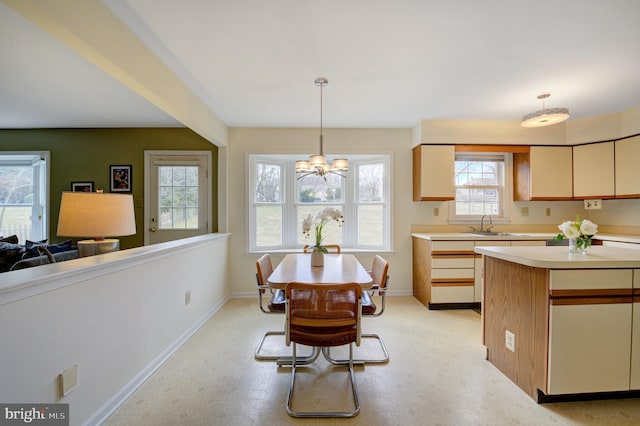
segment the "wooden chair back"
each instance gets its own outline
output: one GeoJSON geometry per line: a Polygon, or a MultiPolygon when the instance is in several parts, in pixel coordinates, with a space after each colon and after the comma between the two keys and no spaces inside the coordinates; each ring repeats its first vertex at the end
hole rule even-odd
{"type": "Polygon", "coordinates": [[[256,263],[257,271],[256,277],[258,286],[268,286],[267,281],[269,277],[273,272],[273,268],[270,256],[269,254],[264,254],[258,259],[256,263]]]}
{"type": "MultiPolygon", "coordinates": [[[[330,253],[335,253],[339,254],[341,253],[341,249],[340,245],[334,244],[323,245],[329,252],[330,253]]],[[[310,253],[314,250],[313,249],[314,246],[309,245],[305,245],[303,248],[303,252],[306,253],[310,253]]]]}
{"type": "Polygon", "coordinates": [[[322,347],[339,346],[354,342],[359,346],[361,333],[360,329],[362,288],[358,283],[336,284],[314,284],[293,282],[288,284],[285,291],[286,303],[286,340],[287,346],[292,342],[315,347],[322,347]]]}
{"type": "Polygon", "coordinates": [[[385,259],[378,255],[376,255],[373,260],[372,266],[370,274],[372,278],[374,288],[382,289],[386,288],[388,278],[388,274],[389,264],[385,259]]]}

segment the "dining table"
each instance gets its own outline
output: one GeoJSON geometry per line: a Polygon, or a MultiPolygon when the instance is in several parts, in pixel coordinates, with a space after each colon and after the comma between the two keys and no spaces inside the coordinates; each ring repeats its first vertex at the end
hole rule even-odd
{"type": "MultiPolygon", "coordinates": [[[[359,283],[364,290],[371,288],[373,284],[372,278],[353,254],[324,254],[324,267],[311,266],[311,254],[296,253],[286,255],[283,260],[279,263],[267,280],[268,285],[273,289],[286,289],[287,284],[291,282],[297,282],[321,285],[327,284],[359,283]]],[[[297,365],[311,364],[318,356],[321,348],[314,347],[311,356],[298,358],[297,365]]],[[[277,359],[278,366],[292,365],[292,357],[285,357],[277,359]]],[[[330,361],[330,356],[323,347],[322,354],[330,361]]]]}
{"type": "Polygon", "coordinates": [[[324,254],[324,266],[320,267],[311,266],[311,254],[294,253],[286,255],[267,280],[268,285],[274,289],[285,289],[289,282],[296,282],[316,284],[320,285],[325,284],[339,284],[356,282],[361,285],[363,289],[368,289],[372,287],[373,283],[372,278],[353,254],[324,254]]]}

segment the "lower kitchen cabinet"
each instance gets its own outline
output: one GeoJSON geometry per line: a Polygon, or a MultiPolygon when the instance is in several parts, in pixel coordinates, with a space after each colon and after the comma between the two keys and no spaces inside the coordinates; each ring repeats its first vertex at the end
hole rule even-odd
{"type": "Polygon", "coordinates": [[[631,351],[632,303],[616,303],[609,304],[551,305],[550,310],[548,386],[546,393],[550,395],[621,391],[629,390],[630,367],[629,358],[631,351]]]}
{"type": "Polygon", "coordinates": [[[431,240],[413,237],[413,268],[414,274],[413,293],[423,304],[431,309],[479,308],[482,300],[482,257],[474,253],[474,248],[480,246],[540,245],[545,245],[543,240],[456,240],[431,240]]]}

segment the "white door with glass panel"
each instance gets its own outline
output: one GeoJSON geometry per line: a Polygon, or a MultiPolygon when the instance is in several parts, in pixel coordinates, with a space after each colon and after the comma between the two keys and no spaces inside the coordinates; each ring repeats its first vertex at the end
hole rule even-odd
{"type": "Polygon", "coordinates": [[[211,179],[210,172],[211,164],[211,153],[207,151],[145,151],[145,245],[186,238],[211,232],[209,213],[211,209],[211,179]]]}

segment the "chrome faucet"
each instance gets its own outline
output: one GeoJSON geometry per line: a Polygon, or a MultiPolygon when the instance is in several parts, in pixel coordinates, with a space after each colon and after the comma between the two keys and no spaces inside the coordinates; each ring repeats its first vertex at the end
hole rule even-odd
{"type": "Polygon", "coordinates": [[[483,215],[481,219],[480,230],[479,232],[491,232],[491,228],[493,228],[492,221],[492,219],[490,215],[483,215]],[[488,217],[489,219],[490,226],[485,230],[484,227],[484,221],[485,217],[488,217]]]}

